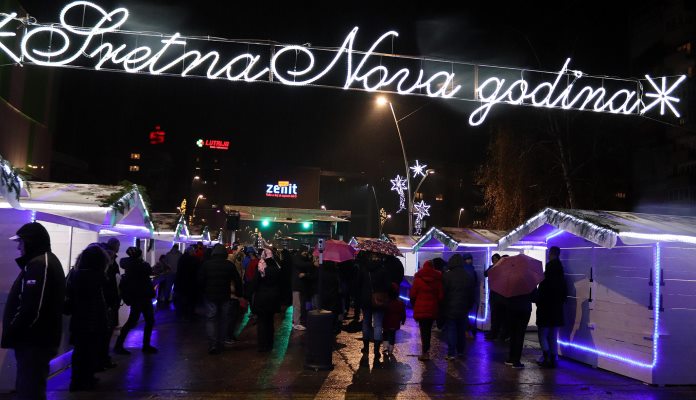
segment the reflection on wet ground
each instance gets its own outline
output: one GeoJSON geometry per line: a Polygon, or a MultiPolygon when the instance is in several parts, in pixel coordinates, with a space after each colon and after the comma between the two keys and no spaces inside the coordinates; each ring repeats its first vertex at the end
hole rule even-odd
{"type": "Polygon", "coordinates": [[[507,354],[506,343],[484,341],[482,333],[468,342],[465,357],[453,362],[444,361],[446,346],[436,331],[433,336],[432,361],[422,363],[416,358],[420,353],[420,341],[417,324],[409,317],[407,324],[398,332],[395,356],[375,364],[371,354],[368,364],[361,363],[361,335],[358,325],[349,321],[338,338],[333,358],[335,368],[331,371],[315,372],[304,369],[303,332],[291,331],[291,308],[277,316],[275,347],[271,353],[258,353],[255,346],[256,328],[251,321],[242,331],[239,342],[227,348],[223,354],[215,356],[208,355],[203,319],[194,322],[177,320],[171,310],[160,309],[157,314],[153,344],[161,350],[158,355],[145,355],[140,352],[142,325],[133,330],[125,345],[132,349],[133,355],[114,357],[119,367],[99,375],[101,380],[96,391],[88,393],[68,393],[70,369],[58,374],[49,381],[49,399],[112,399],[135,398],[160,399],[283,399],[288,398],[315,399],[444,399],[465,398],[488,399],[630,399],[635,400],[696,398],[696,387],[650,387],[639,382],[568,360],[561,360],[558,370],[542,370],[533,363],[539,354],[534,333],[528,333],[524,355],[525,370],[514,370],[502,364],[507,354]]]}

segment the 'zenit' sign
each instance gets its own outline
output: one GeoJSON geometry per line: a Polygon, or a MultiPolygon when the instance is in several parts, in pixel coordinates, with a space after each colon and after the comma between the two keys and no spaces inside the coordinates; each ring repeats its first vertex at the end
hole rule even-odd
{"type": "Polygon", "coordinates": [[[287,181],[278,181],[278,184],[267,184],[266,197],[287,198],[298,198],[298,185],[287,181]]]}

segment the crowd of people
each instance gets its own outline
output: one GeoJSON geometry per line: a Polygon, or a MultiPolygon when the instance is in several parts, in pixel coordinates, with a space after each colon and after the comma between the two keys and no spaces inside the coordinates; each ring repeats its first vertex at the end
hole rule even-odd
{"type": "MultiPolygon", "coordinates": [[[[73,346],[70,391],[92,390],[98,382],[95,374],[117,366],[110,357],[110,344],[114,331],[119,325],[119,309],[123,303],[130,306],[130,315],[121,328],[112,353],[126,356],[132,353],[125,346],[127,336],[143,316],[145,322],[141,349],[145,355],[159,352],[151,343],[156,303],[166,305],[173,301],[177,317],[187,321],[196,318],[199,307],[204,309],[209,354],[216,355],[237,341],[243,317],[248,314],[252,325],[256,324],[258,352],[269,352],[274,348],[274,316],[285,307],[293,306],[292,324],[295,331],[305,331],[309,311],[315,308],[330,311],[334,317],[334,334],[338,334],[351,309],[353,322],[362,326],[362,363],[368,363],[372,343],[373,362],[380,362],[382,357],[393,357],[397,331],[406,321],[406,306],[400,297],[405,268],[397,257],[374,252],[359,252],[355,259],[339,263],[328,261],[323,262],[305,246],[295,250],[279,250],[267,245],[260,248],[233,243],[229,248],[219,243],[207,249],[200,242],[181,253],[177,244],[152,267],[145,261],[140,247],[129,247],[119,261],[120,242],[116,238],[86,246],[65,278],[59,259],[51,252],[49,235],[42,225],[34,222],[23,226],[12,239],[18,241],[20,273],[10,292],[3,319],[2,347],[15,349],[18,370],[16,386],[20,398],[44,398],[49,361],[56,353],[62,335],[62,314],[70,316],[70,342],[73,346]]],[[[451,361],[463,356],[467,337],[471,337],[476,329],[469,316],[477,315],[479,282],[471,254],[453,254],[448,261],[438,258],[426,261],[414,277],[409,296],[414,318],[419,326],[422,350],[418,360],[429,361],[431,339],[433,330],[443,330],[447,345],[446,359],[451,361]]],[[[537,325],[543,356],[538,362],[543,368],[557,367],[557,338],[559,326],[563,326],[563,303],[568,295],[558,247],[551,247],[544,279],[536,290],[523,296],[505,297],[492,291],[490,295],[491,327],[485,339],[511,342],[507,364],[515,368],[523,368],[521,361],[522,345],[534,301],[537,305],[537,325]]],[[[491,267],[502,258],[494,254],[491,267]]]]}

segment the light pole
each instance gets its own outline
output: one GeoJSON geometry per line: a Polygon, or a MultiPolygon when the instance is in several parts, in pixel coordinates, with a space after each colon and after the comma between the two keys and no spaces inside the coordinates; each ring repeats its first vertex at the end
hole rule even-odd
{"type": "Polygon", "coordinates": [[[392,104],[386,97],[381,96],[377,98],[377,104],[382,106],[388,104],[395,122],[404,160],[405,171],[405,175],[407,182],[407,193],[409,201],[408,208],[408,235],[411,236],[413,231],[412,224],[412,202],[410,181],[409,176],[409,168],[406,154],[405,149],[400,130],[399,121],[397,118],[392,104]]]}
{"type": "Polygon", "coordinates": [[[195,217],[195,212],[198,204],[201,199],[205,199],[205,198],[201,193],[196,199],[196,201],[193,208],[191,217],[189,219],[189,224],[192,224],[195,217]]]}
{"type": "Polygon", "coordinates": [[[460,226],[460,221],[462,213],[463,212],[466,210],[464,208],[460,208],[459,213],[457,225],[458,229],[460,226]]]}

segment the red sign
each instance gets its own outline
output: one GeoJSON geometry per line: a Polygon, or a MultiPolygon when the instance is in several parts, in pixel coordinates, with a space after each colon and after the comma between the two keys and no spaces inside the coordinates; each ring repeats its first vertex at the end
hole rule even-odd
{"type": "Polygon", "coordinates": [[[154,131],[150,132],[149,136],[150,144],[153,145],[163,144],[165,140],[165,136],[166,134],[165,132],[161,130],[160,126],[156,126],[154,131]]]}

